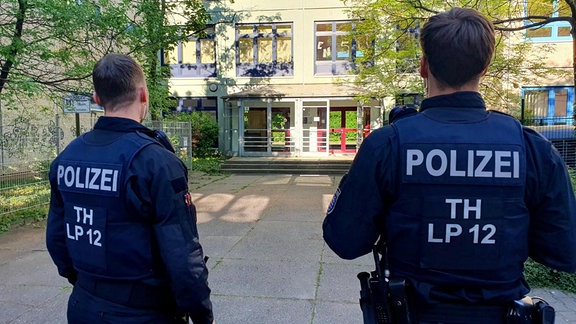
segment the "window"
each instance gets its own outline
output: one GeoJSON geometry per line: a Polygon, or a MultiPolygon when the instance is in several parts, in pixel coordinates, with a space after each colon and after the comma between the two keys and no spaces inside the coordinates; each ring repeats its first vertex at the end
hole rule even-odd
{"type": "Polygon", "coordinates": [[[179,112],[191,112],[196,111],[209,113],[217,121],[217,102],[216,97],[205,97],[199,98],[183,97],[185,98],[179,97],[181,98],[175,98],[175,107],[172,108],[172,111],[179,112]]]}
{"type": "Polygon", "coordinates": [[[289,76],[293,75],[293,44],[292,23],[275,23],[273,24],[239,24],[236,28],[236,38],[237,54],[236,58],[237,74],[239,76],[266,77],[271,76],[289,76]]]}
{"type": "Polygon", "coordinates": [[[163,50],[163,64],[171,66],[171,72],[174,77],[216,77],[216,67],[215,34],[214,27],[210,26],[205,29],[205,35],[202,37],[192,37],[186,40],[179,42],[172,50],[163,50]]]}
{"type": "Polygon", "coordinates": [[[524,116],[526,120],[533,120],[535,124],[546,125],[553,125],[562,124],[571,125],[573,120],[574,87],[544,87],[540,88],[524,88],[522,92],[524,97],[524,116]]]}
{"type": "MultiPolygon", "coordinates": [[[[525,33],[526,38],[535,41],[546,41],[571,40],[570,29],[570,25],[568,21],[560,21],[556,22],[552,22],[545,25],[527,29],[525,33]]],[[[570,9],[567,3],[563,0],[544,1],[540,0],[526,0],[525,4],[526,8],[526,16],[533,16],[560,17],[571,17],[570,9]]],[[[526,20],[524,24],[529,25],[537,21],[526,20]]]]}
{"type": "Polygon", "coordinates": [[[338,75],[347,74],[355,70],[359,59],[364,58],[365,54],[373,47],[372,42],[368,37],[359,37],[353,38],[349,35],[355,30],[355,24],[352,22],[315,22],[315,42],[316,46],[315,61],[315,75],[338,75]]]}

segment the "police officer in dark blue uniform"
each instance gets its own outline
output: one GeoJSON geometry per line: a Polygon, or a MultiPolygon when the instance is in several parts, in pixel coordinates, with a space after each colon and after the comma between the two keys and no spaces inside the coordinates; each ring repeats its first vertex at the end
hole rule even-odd
{"type": "Polygon", "coordinates": [[[154,137],[152,131],[140,124],[147,114],[148,94],[143,71],[133,59],[125,55],[109,54],[102,58],[93,68],[94,99],[105,111],[92,130],[76,139],[53,161],[50,171],[51,197],[47,228],[47,247],[60,275],[67,278],[74,286],[68,305],[68,322],[73,323],[180,323],[188,315],[194,323],[213,323],[213,316],[203,251],[198,238],[195,209],[188,191],[186,166],[154,137]]]}
{"type": "Polygon", "coordinates": [[[423,26],[420,39],[423,52],[420,72],[427,84],[427,98],[422,102],[420,112],[403,116],[388,126],[374,132],[364,141],[348,173],[342,180],[330,206],[323,224],[324,239],[332,250],[344,259],[353,259],[369,253],[379,236],[386,244],[390,277],[405,278],[409,284],[407,290],[414,323],[505,323],[509,304],[525,296],[530,289],[523,276],[523,264],[529,257],[547,266],[566,272],[576,272],[576,202],[565,164],[550,142],[531,129],[523,128],[513,117],[486,109],[484,101],[478,91],[480,79],[485,73],[491,61],[495,45],[494,28],[486,18],[473,9],[454,8],[434,16],[423,26]]]}

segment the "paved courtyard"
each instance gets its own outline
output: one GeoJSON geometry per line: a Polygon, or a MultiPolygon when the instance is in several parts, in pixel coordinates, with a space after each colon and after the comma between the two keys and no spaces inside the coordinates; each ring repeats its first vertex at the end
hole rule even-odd
{"type": "MultiPolygon", "coordinates": [[[[352,261],[340,260],[323,242],[321,226],[325,211],[340,179],[336,176],[262,175],[240,175],[211,177],[193,174],[190,181],[193,198],[198,210],[200,239],[209,258],[210,278],[216,323],[221,324],[265,323],[328,324],[341,323],[362,324],[362,315],[358,304],[359,286],[356,273],[373,269],[372,257],[366,256],[352,261]]],[[[66,281],[58,276],[44,245],[44,222],[16,229],[0,236],[0,323],[66,323],[65,310],[71,287],[66,281]]],[[[537,290],[532,293],[550,301],[557,310],[557,323],[576,323],[576,296],[555,290],[537,290]]]]}

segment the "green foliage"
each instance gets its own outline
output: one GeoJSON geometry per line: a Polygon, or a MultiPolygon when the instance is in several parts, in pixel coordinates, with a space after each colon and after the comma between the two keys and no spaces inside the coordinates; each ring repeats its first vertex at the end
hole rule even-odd
{"type": "Polygon", "coordinates": [[[12,213],[4,214],[0,215],[0,233],[6,232],[15,226],[23,225],[28,224],[34,222],[45,220],[47,216],[48,210],[48,205],[43,205],[41,206],[37,206],[22,210],[17,211],[12,213]]]}
{"type": "Polygon", "coordinates": [[[129,34],[128,46],[133,54],[142,62],[149,89],[151,118],[158,121],[163,112],[168,111],[172,104],[167,81],[170,76],[170,70],[168,66],[162,66],[158,54],[163,50],[173,49],[180,41],[186,40],[193,35],[201,34],[210,18],[201,0],[184,0],[178,1],[156,0],[133,1],[133,7],[136,13],[133,19],[134,23],[129,34]]]}
{"type": "Polygon", "coordinates": [[[209,175],[217,175],[221,174],[221,166],[222,160],[218,157],[208,157],[204,158],[194,158],[192,164],[192,170],[195,171],[203,172],[209,175]]]}
{"type": "Polygon", "coordinates": [[[216,149],[218,141],[218,125],[211,114],[204,112],[197,112],[196,111],[189,113],[171,113],[166,116],[166,120],[185,122],[190,122],[192,130],[192,153],[195,158],[199,158],[215,156],[219,155],[216,149]]]}
{"type": "MultiPolygon", "coordinates": [[[[495,0],[478,1],[458,0],[439,1],[435,0],[405,1],[387,0],[342,0],[349,8],[350,17],[360,21],[352,37],[374,38],[374,51],[368,53],[362,60],[371,64],[361,64],[354,82],[365,90],[361,98],[375,98],[392,97],[400,92],[423,93],[422,82],[415,68],[412,72],[404,66],[412,60],[418,61],[421,55],[418,41],[411,33],[415,28],[422,27],[429,16],[453,7],[472,7],[482,12],[495,23],[497,30],[497,47],[493,63],[482,81],[482,90],[489,108],[514,113],[507,107],[518,107],[518,91],[510,84],[532,84],[542,77],[553,78],[559,75],[566,76],[568,70],[556,69],[549,66],[545,58],[553,49],[553,44],[540,51],[532,50],[533,43],[517,41],[523,37],[520,31],[503,31],[507,28],[516,27],[515,22],[522,22],[525,14],[523,1],[495,0]]],[[[542,1],[530,1],[536,3],[542,1]]]]}
{"type": "Polygon", "coordinates": [[[50,190],[47,181],[39,179],[30,178],[27,184],[21,184],[17,186],[13,186],[10,182],[2,181],[0,189],[0,233],[8,230],[11,226],[44,219],[47,214],[47,206],[50,195],[50,190]]]}
{"type": "Polygon", "coordinates": [[[5,107],[17,109],[19,101],[37,97],[52,99],[55,105],[61,105],[62,97],[71,92],[92,93],[91,73],[94,63],[107,53],[123,53],[131,55],[142,64],[148,83],[152,118],[157,120],[163,110],[170,106],[167,80],[170,76],[169,68],[160,64],[159,55],[161,49],[173,48],[177,42],[203,30],[209,18],[201,0],[170,1],[166,0],[25,0],[1,0],[0,5],[0,70],[4,74],[0,80],[0,97],[5,107]]]}
{"type": "Polygon", "coordinates": [[[524,276],[532,288],[552,288],[567,291],[572,293],[576,293],[576,274],[570,274],[549,268],[537,263],[532,260],[528,260],[525,264],[524,276]]]}

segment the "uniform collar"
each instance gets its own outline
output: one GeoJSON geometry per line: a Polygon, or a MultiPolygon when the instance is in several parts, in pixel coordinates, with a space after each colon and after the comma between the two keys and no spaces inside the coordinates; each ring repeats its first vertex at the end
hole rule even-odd
{"type": "Polygon", "coordinates": [[[442,95],[429,98],[422,101],[420,111],[423,111],[430,108],[460,108],[458,109],[467,108],[486,109],[485,103],[480,93],[476,92],[468,91],[463,91],[446,95],[442,95]]]}
{"type": "Polygon", "coordinates": [[[138,131],[145,132],[150,131],[148,128],[137,122],[131,119],[119,117],[113,117],[101,116],[98,120],[94,126],[94,129],[105,130],[109,131],[122,132],[134,132],[138,131]]]}

